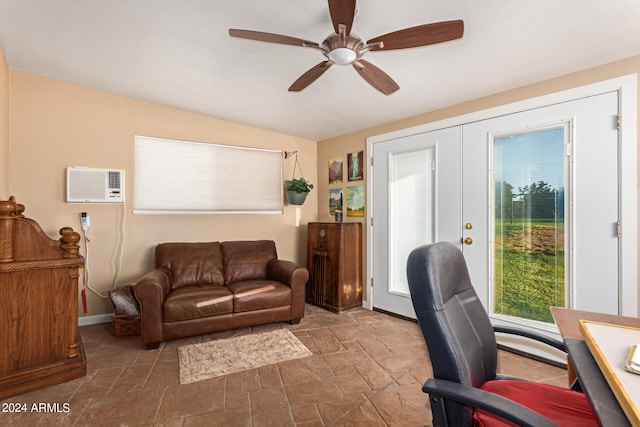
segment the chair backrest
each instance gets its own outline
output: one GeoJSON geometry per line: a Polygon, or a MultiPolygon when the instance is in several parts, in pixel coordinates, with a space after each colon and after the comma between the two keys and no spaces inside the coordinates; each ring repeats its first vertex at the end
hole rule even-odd
{"type": "MultiPolygon", "coordinates": [[[[413,250],[409,256],[407,264],[407,277],[414,309],[428,349],[435,377],[479,388],[483,383],[496,378],[497,352],[496,338],[488,316],[471,283],[467,267],[461,251],[451,243],[441,242],[419,247],[413,250]]],[[[472,409],[451,402],[446,402],[447,417],[450,425],[462,426],[471,425],[472,409]]]]}

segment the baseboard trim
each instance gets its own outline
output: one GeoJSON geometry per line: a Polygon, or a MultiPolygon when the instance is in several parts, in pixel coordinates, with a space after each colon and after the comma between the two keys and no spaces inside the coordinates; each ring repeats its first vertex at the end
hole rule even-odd
{"type": "Polygon", "coordinates": [[[95,315],[79,317],[78,320],[78,325],[81,326],[93,325],[94,324],[108,323],[112,322],[111,317],[116,313],[106,313],[108,314],[95,315]]]}
{"type": "Polygon", "coordinates": [[[417,319],[415,319],[395,313],[388,311],[375,307],[373,307],[373,311],[379,312],[390,316],[415,323],[417,323],[417,319]]]}

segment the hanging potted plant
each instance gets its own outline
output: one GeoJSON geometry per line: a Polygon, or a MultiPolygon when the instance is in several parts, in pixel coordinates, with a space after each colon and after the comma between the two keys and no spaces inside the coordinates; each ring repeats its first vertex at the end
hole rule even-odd
{"type": "Polygon", "coordinates": [[[286,159],[295,154],[295,161],[293,171],[292,180],[284,180],[287,199],[290,205],[302,205],[306,199],[307,195],[313,188],[314,185],[305,180],[301,167],[298,161],[297,151],[283,153],[286,159]],[[300,178],[295,178],[296,169],[299,169],[300,173],[300,178]]]}
{"type": "Polygon", "coordinates": [[[296,178],[292,177],[292,180],[285,180],[285,188],[288,202],[292,205],[302,205],[306,199],[308,193],[313,189],[313,185],[306,181],[304,177],[296,178]]]}

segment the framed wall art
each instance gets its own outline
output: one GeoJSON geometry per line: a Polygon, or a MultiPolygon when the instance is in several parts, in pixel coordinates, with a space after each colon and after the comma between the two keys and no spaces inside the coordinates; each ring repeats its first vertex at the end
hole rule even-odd
{"type": "Polygon", "coordinates": [[[364,166],[363,162],[364,160],[363,151],[352,153],[347,153],[348,181],[356,181],[363,180],[363,174],[364,166]]]}
{"type": "Polygon", "coordinates": [[[343,183],[343,156],[335,156],[329,158],[328,163],[328,168],[329,184],[343,183]]]}
{"type": "Polygon", "coordinates": [[[365,194],[364,185],[358,186],[351,186],[347,187],[347,216],[354,217],[364,217],[365,198],[365,194]]]}
{"type": "Polygon", "coordinates": [[[343,209],[343,188],[336,188],[334,189],[329,189],[329,215],[334,216],[336,209],[341,210],[343,209]]]}

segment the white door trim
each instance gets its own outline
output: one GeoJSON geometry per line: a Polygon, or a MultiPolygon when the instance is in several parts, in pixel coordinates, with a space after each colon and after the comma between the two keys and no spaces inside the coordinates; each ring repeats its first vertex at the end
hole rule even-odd
{"type": "MultiPolygon", "coordinates": [[[[620,237],[619,241],[620,257],[620,315],[637,316],[638,310],[638,240],[637,235],[638,223],[637,203],[638,199],[637,164],[637,146],[638,142],[637,119],[637,74],[635,73],[583,86],[462,115],[366,138],[367,159],[371,168],[372,162],[373,144],[389,140],[487,119],[613,91],[618,91],[620,102],[619,110],[622,118],[622,125],[619,133],[620,143],[619,163],[620,237]]],[[[366,219],[367,245],[366,297],[363,301],[363,307],[372,309],[373,305],[371,278],[372,274],[372,260],[373,252],[371,235],[373,204],[373,179],[367,179],[367,215],[366,219]]]]}

